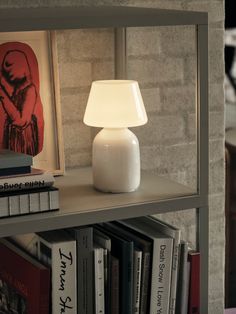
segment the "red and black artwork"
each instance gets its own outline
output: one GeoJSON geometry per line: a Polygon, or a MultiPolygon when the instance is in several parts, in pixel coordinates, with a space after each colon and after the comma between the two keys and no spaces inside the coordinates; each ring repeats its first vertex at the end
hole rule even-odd
{"type": "Polygon", "coordinates": [[[44,127],[43,108],[39,92],[39,72],[37,59],[35,54],[31,47],[25,43],[15,42],[8,42],[0,45],[0,148],[10,149],[11,150],[28,154],[34,156],[40,153],[43,147],[44,127]]]}

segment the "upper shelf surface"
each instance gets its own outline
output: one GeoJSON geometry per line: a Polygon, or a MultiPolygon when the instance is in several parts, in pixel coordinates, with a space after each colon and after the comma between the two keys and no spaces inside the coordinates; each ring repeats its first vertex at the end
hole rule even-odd
{"type": "Polygon", "coordinates": [[[179,25],[186,25],[207,24],[208,17],[206,12],[199,12],[175,10],[171,10],[148,8],[130,7],[114,6],[110,7],[104,6],[90,7],[86,6],[78,7],[77,7],[37,8],[6,8],[0,9],[0,31],[19,31],[42,30],[72,29],[81,28],[121,27],[144,26],[156,26],[179,25]]]}
{"type": "Polygon", "coordinates": [[[90,167],[76,170],[68,171],[65,176],[57,177],[55,186],[59,187],[60,203],[60,210],[55,212],[41,213],[8,218],[4,218],[0,220],[0,237],[23,233],[47,230],[52,229],[57,229],[79,225],[92,224],[98,222],[121,219],[158,213],[168,211],[199,207],[201,203],[207,201],[200,198],[194,191],[187,187],[152,174],[143,174],[140,187],[137,191],[129,193],[122,193],[116,194],[97,192],[92,185],[92,175],[90,167]]]}

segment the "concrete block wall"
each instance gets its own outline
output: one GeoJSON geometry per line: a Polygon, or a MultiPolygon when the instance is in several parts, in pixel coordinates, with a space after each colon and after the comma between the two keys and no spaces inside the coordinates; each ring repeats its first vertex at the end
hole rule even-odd
{"type": "MultiPolygon", "coordinates": [[[[133,129],[140,138],[142,158],[142,167],[147,170],[151,170],[192,186],[196,188],[196,146],[194,98],[195,92],[195,50],[194,31],[192,27],[170,28],[131,29],[128,34],[128,76],[139,81],[149,117],[148,125],[133,129]]],[[[5,0],[0,2],[0,7],[82,5],[80,4],[101,5],[106,4],[144,6],[164,8],[208,11],[210,23],[209,30],[209,56],[210,70],[209,74],[210,130],[210,175],[209,179],[210,193],[210,268],[209,310],[207,314],[223,314],[224,302],[224,246],[225,242],[224,233],[224,101],[223,80],[224,76],[223,55],[223,34],[224,0],[119,0],[115,1],[107,0],[40,0],[36,1],[30,0],[5,0]]],[[[91,82],[97,79],[114,79],[114,32],[108,29],[86,30],[64,31],[57,32],[58,61],[60,78],[61,101],[63,116],[63,127],[65,142],[66,167],[85,166],[91,164],[91,145],[96,130],[87,127],[82,122],[84,112],[91,82]]],[[[183,232],[183,237],[194,244],[196,231],[195,209],[183,213],[167,214],[160,216],[181,228],[183,232]]]]}

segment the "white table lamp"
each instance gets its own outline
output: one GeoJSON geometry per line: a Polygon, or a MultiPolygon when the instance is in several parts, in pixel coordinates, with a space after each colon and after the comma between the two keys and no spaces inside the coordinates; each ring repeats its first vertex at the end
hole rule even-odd
{"type": "Polygon", "coordinates": [[[93,143],[92,165],[93,169],[93,181],[95,188],[101,191],[115,193],[136,191],[140,183],[140,158],[139,143],[137,137],[128,128],[142,125],[147,122],[147,116],[138,84],[136,81],[126,80],[105,80],[103,81],[95,81],[92,84],[84,117],[84,123],[90,126],[103,128],[96,136],[93,143]]]}

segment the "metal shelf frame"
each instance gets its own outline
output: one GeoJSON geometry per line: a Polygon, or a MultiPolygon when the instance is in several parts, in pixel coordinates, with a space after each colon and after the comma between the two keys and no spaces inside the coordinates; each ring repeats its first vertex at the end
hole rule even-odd
{"type": "Polygon", "coordinates": [[[0,222],[0,237],[32,230],[37,222],[37,229],[43,230],[71,225],[71,222],[75,216],[82,224],[92,223],[112,219],[117,219],[163,212],[170,210],[197,208],[197,245],[201,255],[200,291],[201,309],[202,314],[208,313],[208,278],[209,226],[208,195],[208,144],[209,140],[208,131],[208,16],[206,12],[199,12],[145,8],[115,6],[109,7],[100,6],[96,7],[21,8],[0,9],[0,32],[68,29],[112,27],[116,29],[116,78],[125,78],[126,70],[126,27],[162,26],[195,25],[197,46],[197,140],[198,168],[197,174],[198,180],[197,194],[191,196],[181,197],[174,197],[169,199],[137,203],[128,206],[124,205],[120,207],[81,213],[76,215],[75,213],[61,216],[56,213],[45,214],[40,217],[36,215],[6,219],[0,222]]]}

